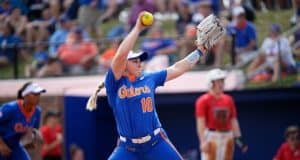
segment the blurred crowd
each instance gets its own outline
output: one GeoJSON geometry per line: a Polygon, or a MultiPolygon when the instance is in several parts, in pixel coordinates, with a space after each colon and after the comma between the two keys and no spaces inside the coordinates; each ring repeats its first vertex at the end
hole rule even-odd
{"type": "Polygon", "coordinates": [[[145,69],[149,71],[158,70],[169,66],[177,59],[182,58],[196,48],[194,41],[197,33],[196,26],[206,17],[212,13],[218,16],[227,29],[227,34],[210,52],[199,64],[200,68],[219,67],[244,69],[247,80],[255,82],[272,80],[276,81],[283,76],[296,73],[299,67],[297,60],[300,56],[300,30],[298,26],[298,18],[300,14],[300,0],[258,0],[254,1],[248,0],[127,0],[28,0],[21,1],[14,0],[0,0],[0,18],[2,22],[0,26],[0,67],[11,65],[19,58],[27,64],[24,69],[26,77],[41,77],[88,74],[105,73],[109,67],[111,60],[124,36],[129,32],[135,21],[139,12],[145,10],[155,13],[155,24],[145,32],[139,49],[147,52],[151,58],[145,63],[145,69]],[[269,36],[264,38],[262,45],[258,44],[257,28],[254,24],[256,17],[256,11],[265,12],[276,9],[293,9],[293,14],[289,21],[292,25],[296,26],[288,36],[282,36],[282,27],[275,21],[269,28],[269,36]],[[175,32],[169,33],[165,24],[174,24],[175,32]],[[104,27],[108,28],[108,32],[103,33],[104,27]]]}

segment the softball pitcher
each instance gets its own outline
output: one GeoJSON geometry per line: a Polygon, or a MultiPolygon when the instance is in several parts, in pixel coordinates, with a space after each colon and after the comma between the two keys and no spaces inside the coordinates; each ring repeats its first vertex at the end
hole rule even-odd
{"type": "Polygon", "coordinates": [[[225,72],[219,69],[214,69],[208,72],[209,86],[210,90],[205,94],[199,97],[196,102],[195,106],[196,112],[196,116],[197,130],[200,143],[201,160],[233,160],[234,142],[241,148],[243,152],[246,152],[248,146],[244,144],[241,138],[241,134],[238,121],[237,116],[235,105],[232,97],[228,95],[223,93],[224,84],[224,80],[226,76],[225,72]]]}
{"type": "MultiPolygon", "coordinates": [[[[112,61],[111,67],[108,72],[104,83],[105,85],[109,103],[113,111],[116,122],[119,135],[119,144],[110,156],[109,160],[160,160],[178,160],[183,159],[176,150],[167,137],[158,118],[156,111],[154,96],[156,87],[163,86],[165,82],[176,78],[193,67],[204,53],[224,34],[224,29],[219,23],[218,19],[212,15],[201,24],[198,25],[198,36],[197,41],[198,49],[189,54],[187,57],[179,61],[173,65],[161,71],[150,73],[146,73],[142,72],[142,61],[147,59],[147,52],[135,52],[131,51],[135,44],[139,35],[146,27],[140,20],[144,13],[143,11],[139,16],[133,29],[125,38],[118,48],[117,52],[112,61]]],[[[95,109],[95,105],[97,94],[103,86],[102,83],[95,93],[90,98],[87,104],[87,109],[91,110],[95,109]]]]}

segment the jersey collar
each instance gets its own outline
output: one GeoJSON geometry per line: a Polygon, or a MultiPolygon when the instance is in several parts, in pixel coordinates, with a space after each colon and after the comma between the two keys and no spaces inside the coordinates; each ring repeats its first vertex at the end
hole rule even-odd
{"type": "Polygon", "coordinates": [[[28,123],[31,119],[35,111],[36,107],[33,107],[32,111],[30,112],[26,112],[24,106],[24,101],[19,99],[17,102],[18,102],[18,106],[21,112],[25,118],[28,123]]]}
{"type": "Polygon", "coordinates": [[[136,81],[137,77],[134,75],[127,75],[128,80],[131,82],[132,82],[136,81]]]}

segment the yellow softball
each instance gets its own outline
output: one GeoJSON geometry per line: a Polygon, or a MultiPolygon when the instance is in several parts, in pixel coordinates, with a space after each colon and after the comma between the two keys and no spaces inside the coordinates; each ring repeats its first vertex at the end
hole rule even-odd
{"type": "Polygon", "coordinates": [[[141,18],[141,23],[146,26],[152,25],[153,21],[154,21],[154,17],[152,13],[145,11],[147,12],[144,12],[141,18]]]}

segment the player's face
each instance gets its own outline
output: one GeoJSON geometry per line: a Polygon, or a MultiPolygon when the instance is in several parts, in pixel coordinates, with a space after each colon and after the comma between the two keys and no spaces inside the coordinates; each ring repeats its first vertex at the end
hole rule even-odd
{"type": "Polygon", "coordinates": [[[54,128],[59,122],[57,117],[53,116],[51,118],[50,116],[47,120],[48,127],[49,126],[52,128],[54,128]]]}
{"type": "Polygon", "coordinates": [[[28,102],[30,105],[35,106],[39,103],[40,97],[40,93],[34,94],[36,93],[31,93],[29,94],[24,97],[26,102],[28,102]]]}
{"type": "Polygon", "coordinates": [[[222,93],[224,88],[224,79],[218,79],[220,80],[215,80],[213,83],[213,90],[217,93],[222,93]]]}
{"type": "Polygon", "coordinates": [[[294,144],[298,143],[299,139],[299,132],[293,132],[292,134],[291,132],[288,138],[288,141],[291,143],[296,143],[294,144]]]}
{"type": "Polygon", "coordinates": [[[235,22],[236,20],[237,26],[239,26],[243,25],[244,21],[245,20],[244,15],[240,15],[235,17],[234,18],[235,22]]]}
{"type": "Polygon", "coordinates": [[[274,39],[278,38],[279,34],[280,33],[272,32],[271,31],[270,36],[273,40],[274,39]]]}
{"type": "Polygon", "coordinates": [[[135,58],[137,59],[128,60],[127,65],[127,70],[130,75],[134,75],[138,77],[139,76],[141,75],[142,71],[142,63],[140,59],[139,58],[135,58]]]}

